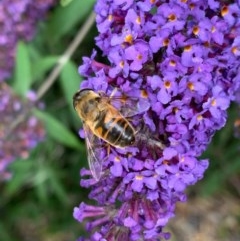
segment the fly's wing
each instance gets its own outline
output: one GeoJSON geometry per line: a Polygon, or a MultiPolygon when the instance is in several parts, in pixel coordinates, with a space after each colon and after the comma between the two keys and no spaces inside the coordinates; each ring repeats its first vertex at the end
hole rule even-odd
{"type": "Polygon", "coordinates": [[[118,96],[120,97],[115,96],[117,97],[113,97],[109,100],[111,104],[112,105],[116,108],[117,108],[120,113],[125,117],[131,117],[136,115],[140,113],[140,111],[138,108],[138,101],[139,101],[136,97],[118,96]]]}
{"type": "Polygon", "coordinates": [[[106,96],[108,95],[102,93],[101,96],[102,96],[101,100],[112,105],[125,117],[131,117],[145,112],[149,109],[150,105],[148,99],[146,98],[141,97],[141,96],[140,92],[138,97],[135,93],[135,96],[129,96],[125,95],[122,93],[116,88],[115,88],[110,96],[106,96]]]}
{"type": "Polygon", "coordinates": [[[86,143],[88,156],[88,161],[89,167],[94,178],[95,179],[98,181],[101,177],[102,171],[102,166],[104,158],[102,157],[104,148],[102,143],[100,139],[92,133],[92,132],[89,127],[85,124],[82,126],[84,127],[86,143]]]}

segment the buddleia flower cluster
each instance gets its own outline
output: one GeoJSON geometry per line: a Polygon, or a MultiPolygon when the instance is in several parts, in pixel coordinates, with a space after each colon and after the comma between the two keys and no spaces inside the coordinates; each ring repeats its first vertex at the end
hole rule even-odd
{"type": "Polygon", "coordinates": [[[38,119],[29,113],[34,104],[35,93],[29,92],[27,100],[23,101],[16,95],[12,92],[9,86],[4,83],[0,83],[0,150],[0,181],[2,181],[10,178],[12,174],[7,171],[7,168],[11,162],[12,162],[17,158],[28,158],[30,150],[36,146],[38,142],[42,141],[45,135],[45,131],[42,125],[38,119]]]}
{"type": "Polygon", "coordinates": [[[156,241],[170,238],[170,234],[165,232],[164,228],[174,213],[176,202],[186,200],[185,189],[202,178],[208,166],[208,160],[200,160],[200,156],[206,149],[214,133],[225,125],[227,117],[227,110],[231,101],[235,101],[240,82],[240,4],[238,0],[233,2],[206,0],[98,0],[95,7],[97,27],[100,34],[96,37],[96,43],[108,61],[101,63],[96,60],[96,50],[89,59],[85,56],[78,72],[86,78],[81,85],[81,89],[88,88],[111,95],[112,90],[117,87],[119,95],[139,97],[139,112],[131,118],[131,122],[135,128],[144,124],[144,130],[145,140],[125,149],[111,147],[103,164],[103,173],[101,178],[98,182],[92,178],[90,171],[85,169],[81,170],[81,186],[92,189],[88,197],[96,201],[96,205],[82,203],[74,209],[74,217],[80,222],[84,222],[87,230],[90,234],[89,238],[79,240],[109,241],[136,240],[156,241]],[[148,143],[153,138],[165,145],[163,149],[148,143]]]}
{"type": "Polygon", "coordinates": [[[4,81],[11,76],[11,72],[14,65],[15,50],[17,42],[20,40],[28,41],[32,39],[35,34],[36,28],[39,21],[43,18],[47,10],[57,1],[53,0],[34,0],[36,1],[28,0],[1,0],[0,3],[0,82],[4,81]]]}
{"type": "Polygon", "coordinates": [[[29,41],[34,37],[37,27],[38,22],[44,18],[48,9],[53,6],[56,2],[55,0],[38,0],[34,1],[28,0],[1,0],[0,3],[0,181],[8,179],[12,176],[7,169],[8,165],[17,158],[24,158],[28,157],[30,151],[37,143],[43,139],[44,135],[44,129],[41,123],[35,117],[28,114],[30,109],[36,104],[35,102],[36,98],[35,94],[30,92],[24,101],[14,94],[8,86],[4,82],[11,76],[15,60],[15,55],[17,42],[21,40],[25,41],[29,41]]]}

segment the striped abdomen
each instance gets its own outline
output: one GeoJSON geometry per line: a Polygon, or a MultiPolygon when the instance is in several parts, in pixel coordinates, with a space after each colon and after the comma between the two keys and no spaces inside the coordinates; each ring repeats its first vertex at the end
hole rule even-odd
{"type": "Polygon", "coordinates": [[[113,118],[112,113],[113,112],[107,111],[102,111],[99,116],[98,120],[96,120],[94,128],[94,133],[99,137],[110,144],[117,147],[124,147],[129,146],[133,144],[135,140],[135,132],[131,124],[123,117],[119,114],[114,116],[113,118]]]}

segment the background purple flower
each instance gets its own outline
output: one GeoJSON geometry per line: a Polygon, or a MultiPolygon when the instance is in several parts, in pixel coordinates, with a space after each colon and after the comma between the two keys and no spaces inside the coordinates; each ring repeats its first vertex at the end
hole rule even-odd
{"type": "Polygon", "coordinates": [[[28,0],[1,0],[0,5],[0,81],[6,80],[6,78],[10,77],[12,69],[14,65],[15,49],[17,42],[20,40],[28,41],[32,39],[35,33],[37,24],[44,16],[46,12],[56,1],[54,0],[38,0],[34,1],[28,0]]]}
{"type": "MultiPolygon", "coordinates": [[[[203,177],[204,172],[208,166],[208,160],[198,160],[200,156],[206,149],[214,133],[225,125],[227,117],[226,111],[239,88],[240,81],[239,77],[240,63],[239,54],[240,6],[236,3],[225,5],[227,3],[202,0],[196,1],[128,1],[98,0],[96,6],[97,24],[100,34],[96,39],[96,43],[105,56],[109,56],[109,65],[103,65],[98,69],[99,63],[93,60],[85,61],[84,68],[80,68],[80,74],[88,78],[82,83],[81,88],[91,88],[96,91],[103,91],[110,95],[115,85],[118,87],[118,92],[127,96],[138,95],[139,103],[143,101],[148,103],[148,108],[143,112],[139,111],[136,115],[131,118],[134,126],[141,126],[144,122],[144,132],[139,131],[137,145],[122,150],[111,147],[111,151],[103,167],[103,175],[98,183],[93,178],[81,180],[81,185],[88,188],[92,188],[89,197],[97,201],[98,207],[91,206],[91,215],[88,208],[82,204],[74,210],[74,217],[81,223],[85,217],[91,217],[101,209],[101,213],[96,214],[95,219],[87,224],[87,230],[91,231],[98,227],[92,235],[90,240],[157,240],[170,237],[163,230],[169,219],[174,216],[175,205],[177,201],[186,201],[184,191],[187,186],[194,184],[203,177]],[[160,141],[165,147],[163,151],[158,145],[160,141]]],[[[81,176],[89,176],[90,172],[83,171],[81,176]]]]}
{"type": "Polygon", "coordinates": [[[29,151],[35,147],[39,141],[43,140],[45,133],[43,126],[37,118],[32,115],[28,115],[25,121],[22,121],[15,126],[13,125],[18,118],[22,115],[26,113],[33,107],[34,101],[30,99],[24,101],[15,95],[6,84],[2,83],[0,85],[0,146],[0,180],[2,180],[10,178],[10,174],[7,170],[8,165],[17,158],[27,158],[29,155],[29,151]]]}

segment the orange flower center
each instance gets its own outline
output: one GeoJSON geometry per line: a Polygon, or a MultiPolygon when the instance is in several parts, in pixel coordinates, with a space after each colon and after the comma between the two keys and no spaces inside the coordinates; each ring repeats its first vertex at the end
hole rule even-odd
{"type": "Polygon", "coordinates": [[[141,97],[146,98],[148,97],[148,94],[146,90],[141,90],[141,97]]]}
{"type": "Polygon", "coordinates": [[[167,89],[171,87],[171,85],[170,81],[165,81],[164,84],[165,88],[167,88],[167,89]]]}
{"type": "Polygon", "coordinates": [[[169,39],[164,39],[163,42],[163,46],[168,46],[169,44],[169,39]]]}
{"type": "Polygon", "coordinates": [[[186,52],[190,52],[192,50],[192,46],[190,45],[188,45],[184,47],[184,51],[186,52]]]}
{"type": "Polygon", "coordinates": [[[216,106],[216,99],[213,99],[211,102],[211,104],[212,106],[216,106]]]}
{"type": "Polygon", "coordinates": [[[172,59],[169,63],[170,66],[175,67],[176,66],[176,62],[173,60],[172,59]]]}
{"type": "Polygon", "coordinates": [[[170,14],[168,17],[169,21],[173,22],[173,20],[174,22],[177,18],[175,14],[170,14]]]}
{"type": "Polygon", "coordinates": [[[112,21],[113,19],[113,15],[109,14],[111,15],[108,15],[108,21],[112,21]]]}
{"type": "Polygon", "coordinates": [[[229,10],[227,6],[224,6],[221,10],[221,15],[224,16],[228,14],[229,10]]]}
{"type": "Polygon", "coordinates": [[[196,35],[198,35],[199,31],[199,27],[198,26],[194,26],[196,27],[193,27],[193,33],[196,35]]]}
{"type": "Polygon", "coordinates": [[[187,84],[187,86],[192,92],[194,89],[194,84],[190,82],[187,84]]]}
{"type": "Polygon", "coordinates": [[[237,53],[239,50],[237,46],[233,47],[232,47],[231,51],[233,54],[237,54],[237,53]]]}
{"type": "Polygon", "coordinates": [[[191,11],[192,10],[195,8],[195,4],[191,3],[189,6],[191,11]]]}
{"type": "Polygon", "coordinates": [[[138,60],[142,60],[142,55],[140,54],[138,54],[137,57],[138,60]]]}
{"type": "Polygon", "coordinates": [[[137,180],[142,180],[143,178],[143,176],[141,175],[136,175],[135,178],[137,180]]]}
{"type": "Polygon", "coordinates": [[[132,44],[133,40],[133,36],[131,34],[127,34],[129,35],[126,35],[124,41],[130,43],[128,44],[132,44]]]}
{"type": "Polygon", "coordinates": [[[175,114],[180,110],[176,107],[174,107],[173,110],[173,111],[175,114]]]}
{"type": "Polygon", "coordinates": [[[198,121],[200,121],[204,118],[203,117],[202,115],[198,115],[197,118],[198,121]]]}
{"type": "Polygon", "coordinates": [[[122,69],[124,66],[124,61],[121,61],[119,64],[119,65],[122,69]]]}
{"type": "Polygon", "coordinates": [[[136,23],[139,24],[141,24],[141,19],[139,15],[136,19],[136,23]]]}

